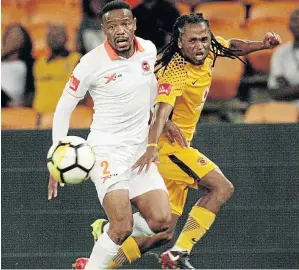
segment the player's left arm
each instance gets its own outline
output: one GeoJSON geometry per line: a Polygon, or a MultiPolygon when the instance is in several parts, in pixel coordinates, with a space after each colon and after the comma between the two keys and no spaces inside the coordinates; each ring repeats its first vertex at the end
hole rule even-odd
{"type": "Polygon", "coordinates": [[[231,49],[235,51],[235,55],[240,56],[246,55],[253,52],[266,49],[270,49],[274,48],[279,45],[282,41],[279,35],[273,32],[267,32],[265,35],[264,39],[261,41],[255,41],[245,40],[233,38],[228,40],[229,44],[229,49],[231,49]]]}
{"type": "Polygon", "coordinates": [[[163,102],[158,102],[155,106],[155,112],[153,115],[152,124],[151,124],[148,136],[148,144],[146,153],[133,165],[132,170],[134,170],[139,167],[138,172],[140,174],[145,166],[146,168],[146,172],[148,171],[152,162],[159,163],[158,146],[158,142],[159,138],[162,133],[166,123],[168,120],[173,108],[171,104],[163,102]]]}
{"type": "Polygon", "coordinates": [[[138,173],[142,173],[141,172],[145,166],[146,168],[145,173],[149,170],[152,162],[159,163],[158,146],[158,142],[159,138],[163,131],[166,123],[169,119],[169,117],[174,107],[177,97],[181,96],[185,87],[187,75],[183,65],[180,62],[179,56],[174,56],[168,65],[166,70],[161,71],[162,74],[157,73],[158,83],[158,87],[154,87],[156,92],[158,89],[158,94],[155,103],[155,110],[149,132],[148,137],[148,143],[146,151],[137,161],[132,167],[132,171],[138,168],[138,173]]]}

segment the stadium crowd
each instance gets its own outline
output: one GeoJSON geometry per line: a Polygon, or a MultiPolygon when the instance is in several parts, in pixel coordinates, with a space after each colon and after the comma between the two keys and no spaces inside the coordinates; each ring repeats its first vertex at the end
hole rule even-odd
{"type": "MultiPolygon", "coordinates": [[[[203,112],[202,121],[215,122],[277,123],[282,122],[298,122],[299,98],[299,0],[277,1],[256,0],[230,1],[207,1],[127,0],[133,8],[133,13],[137,20],[137,36],[153,41],[159,51],[171,38],[172,27],[178,15],[201,11],[210,22],[213,32],[225,38],[238,38],[256,40],[261,40],[268,30],[277,32],[282,38],[283,44],[273,51],[267,50],[256,52],[245,58],[247,65],[237,61],[218,58],[213,72],[214,77],[206,106],[203,112]]],[[[80,57],[105,41],[105,36],[101,28],[101,13],[103,5],[109,1],[101,0],[55,0],[50,2],[45,0],[2,0],[2,39],[1,90],[2,128],[50,128],[55,108],[65,85],[80,57]]],[[[75,111],[71,123],[71,127],[88,127],[91,121],[93,103],[87,95],[75,111]]]]}

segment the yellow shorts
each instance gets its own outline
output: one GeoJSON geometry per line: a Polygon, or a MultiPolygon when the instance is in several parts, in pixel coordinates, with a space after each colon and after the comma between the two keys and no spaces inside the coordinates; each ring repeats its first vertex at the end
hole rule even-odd
{"type": "Polygon", "coordinates": [[[160,139],[159,146],[160,162],[158,166],[160,174],[161,174],[166,184],[169,194],[170,202],[173,214],[182,215],[188,192],[189,187],[197,189],[197,184],[201,177],[205,176],[208,173],[218,167],[218,166],[197,150],[191,147],[183,148],[176,144],[173,146],[163,139],[160,139]]]}

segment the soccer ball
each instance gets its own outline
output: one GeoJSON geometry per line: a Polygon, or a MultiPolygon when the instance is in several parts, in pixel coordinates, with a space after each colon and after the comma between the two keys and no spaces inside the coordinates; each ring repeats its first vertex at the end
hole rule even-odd
{"type": "Polygon", "coordinates": [[[56,143],[53,144],[50,148],[47,155],[47,166],[50,173],[56,181],[68,184],[79,184],[85,181],[89,178],[90,173],[95,163],[95,155],[92,149],[84,139],[76,136],[68,136],[61,139],[56,143]]]}

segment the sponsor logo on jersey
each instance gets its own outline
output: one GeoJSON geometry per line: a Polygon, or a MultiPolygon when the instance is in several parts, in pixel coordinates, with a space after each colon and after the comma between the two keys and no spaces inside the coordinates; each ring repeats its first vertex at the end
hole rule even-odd
{"type": "Polygon", "coordinates": [[[114,177],[118,176],[118,174],[110,174],[102,176],[103,182],[104,184],[106,181],[106,180],[111,178],[114,177]]]}
{"type": "Polygon", "coordinates": [[[170,84],[160,84],[158,90],[158,94],[162,94],[169,95],[171,91],[172,85],[170,84]]]}
{"type": "Polygon", "coordinates": [[[108,84],[112,82],[117,80],[117,79],[122,77],[122,74],[118,74],[114,73],[114,74],[106,76],[107,77],[104,77],[106,80],[105,84],[108,84]]]}
{"type": "Polygon", "coordinates": [[[78,88],[80,83],[80,81],[81,80],[77,79],[73,74],[70,79],[69,86],[69,88],[73,90],[73,91],[77,91],[78,88]]]}

